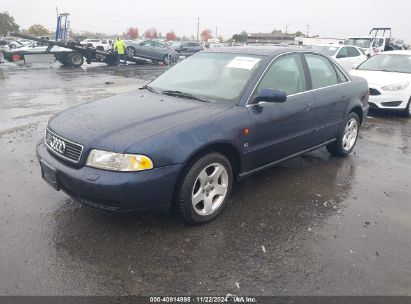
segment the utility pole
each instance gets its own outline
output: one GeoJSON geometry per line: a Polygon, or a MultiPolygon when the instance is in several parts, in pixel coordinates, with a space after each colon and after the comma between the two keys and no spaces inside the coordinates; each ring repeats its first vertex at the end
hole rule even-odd
{"type": "Polygon", "coordinates": [[[285,33],[287,36],[288,32],[288,28],[289,24],[286,24],[285,33]]]}
{"type": "Polygon", "coordinates": [[[306,26],[306,38],[308,38],[309,34],[309,30],[310,26],[308,23],[306,26]]]}
{"type": "Polygon", "coordinates": [[[219,37],[218,36],[218,27],[216,27],[215,34],[215,38],[219,37]]]}
{"type": "Polygon", "coordinates": [[[199,38],[200,24],[200,19],[198,16],[197,23],[197,42],[199,42],[199,38]]]}

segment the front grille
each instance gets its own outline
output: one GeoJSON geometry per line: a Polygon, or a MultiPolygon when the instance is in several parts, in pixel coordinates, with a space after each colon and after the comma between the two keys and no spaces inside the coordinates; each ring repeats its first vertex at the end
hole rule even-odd
{"type": "Polygon", "coordinates": [[[370,88],[370,95],[373,96],[377,96],[382,94],[377,90],[373,88],[370,88]]]}
{"type": "Polygon", "coordinates": [[[81,157],[83,150],[83,146],[79,144],[75,143],[64,138],[47,129],[46,132],[45,143],[49,151],[53,152],[57,156],[61,158],[74,163],[78,163],[81,157]],[[60,147],[53,144],[57,139],[60,143],[60,147]],[[63,146],[61,142],[65,144],[63,146]],[[64,149],[61,147],[64,146],[64,149]]]}

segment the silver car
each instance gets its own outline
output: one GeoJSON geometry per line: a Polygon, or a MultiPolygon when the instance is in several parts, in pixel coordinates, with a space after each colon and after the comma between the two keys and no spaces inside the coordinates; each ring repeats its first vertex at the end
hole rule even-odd
{"type": "Polygon", "coordinates": [[[126,56],[129,58],[138,57],[151,60],[154,63],[163,62],[168,64],[170,59],[169,55],[178,53],[171,48],[166,45],[156,41],[150,40],[145,40],[143,41],[125,41],[126,49],[126,56]]]}

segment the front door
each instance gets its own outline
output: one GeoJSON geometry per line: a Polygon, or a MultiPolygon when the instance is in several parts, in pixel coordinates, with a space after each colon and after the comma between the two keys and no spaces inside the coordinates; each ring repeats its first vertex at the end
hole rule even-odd
{"type": "Polygon", "coordinates": [[[310,142],[308,138],[312,128],[311,116],[310,112],[313,101],[313,97],[310,92],[306,92],[307,86],[301,55],[297,54],[287,54],[281,56],[274,61],[268,69],[255,90],[254,94],[258,94],[258,91],[262,89],[279,89],[287,93],[287,101],[283,103],[261,102],[255,105],[248,105],[248,111],[254,126],[250,130],[250,134],[246,156],[247,162],[251,168],[246,168],[249,170],[281,159],[294,153],[301,151],[310,147],[310,142]]]}

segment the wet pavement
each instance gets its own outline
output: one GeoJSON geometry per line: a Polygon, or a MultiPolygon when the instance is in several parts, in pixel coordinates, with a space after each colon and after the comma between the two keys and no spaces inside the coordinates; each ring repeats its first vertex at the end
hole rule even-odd
{"type": "Polygon", "coordinates": [[[78,204],[61,192],[56,192],[41,179],[34,146],[42,138],[49,116],[67,107],[109,96],[133,91],[163,71],[163,67],[143,66],[111,67],[95,64],[82,69],[64,68],[57,65],[49,66],[20,67],[7,63],[0,66],[0,295],[180,295],[184,294],[211,295],[241,294],[246,295],[411,295],[411,120],[392,114],[374,114],[368,119],[354,153],[345,159],[333,158],[323,149],[288,161],[236,184],[232,198],[221,216],[213,222],[199,227],[188,226],[162,214],[134,215],[112,215],[102,214],[78,204]]]}

